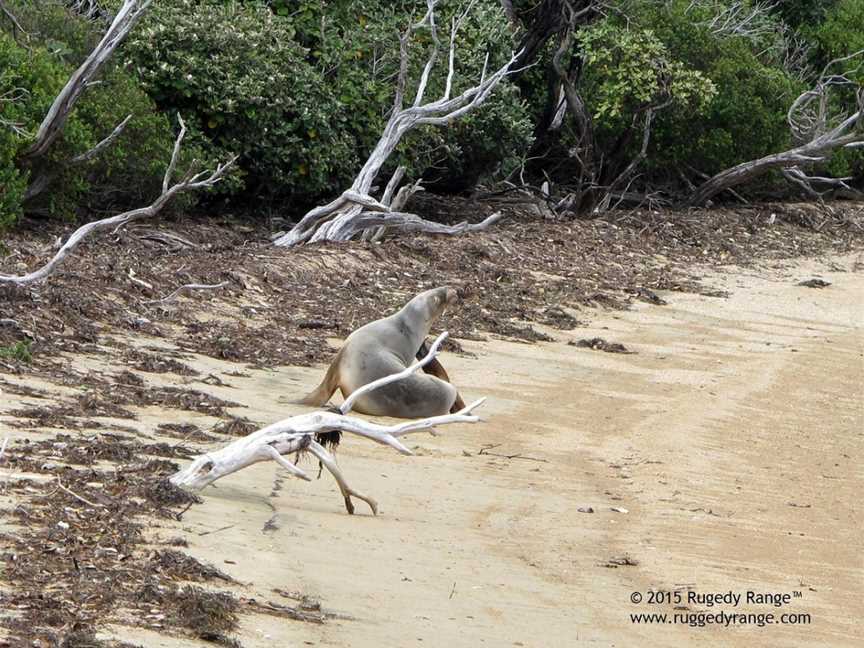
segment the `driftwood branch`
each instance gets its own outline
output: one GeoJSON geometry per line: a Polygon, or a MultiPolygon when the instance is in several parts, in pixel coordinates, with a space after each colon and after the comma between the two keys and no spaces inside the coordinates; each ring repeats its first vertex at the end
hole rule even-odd
{"type": "Polygon", "coordinates": [[[210,187],[220,181],[236,160],[236,156],[223,164],[219,164],[214,171],[203,171],[194,174],[190,171],[178,182],[168,187],[167,181],[176,165],[185,131],[183,127],[175,142],[174,150],[165,175],[166,182],[163,186],[163,191],[150,205],[131,210],[117,215],[85,224],[74,231],[52,259],[40,268],[25,275],[12,275],[0,274],[0,285],[7,284],[23,286],[42,281],[52,274],[57,268],[82,241],[94,233],[115,228],[135,220],[153,217],[178,194],[210,187]]]}
{"type": "MultiPolygon", "coordinates": [[[[11,103],[22,101],[26,98],[29,93],[26,89],[17,87],[0,94],[0,103],[6,102],[11,103]]],[[[0,127],[7,128],[17,135],[23,137],[31,136],[21,123],[5,119],[0,119],[0,127]]]]}
{"type": "Polygon", "coordinates": [[[111,133],[92,148],[86,152],[74,157],[70,161],[71,164],[78,164],[86,162],[95,158],[103,151],[113,144],[113,143],[120,135],[131,120],[134,115],[130,114],[115,127],[111,133]]]}
{"type": "MultiPolygon", "coordinates": [[[[441,224],[425,221],[418,216],[401,214],[383,198],[379,201],[370,196],[373,184],[382,167],[406,133],[421,125],[446,125],[472,111],[482,104],[505,77],[513,72],[519,54],[514,54],[506,64],[488,75],[485,63],[478,83],[455,97],[451,96],[455,66],[456,38],[468,10],[451,23],[449,45],[448,68],[443,95],[436,100],[424,103],[425,92],[441,46],[435,20],[435,8],[440,0],[427,0],[427,9],[423,18],[400,36],[400,65],[397,77],[393,109],[379,140],[349,189],[329,204],[312,209],[288,232],[273,241],[276,246],[290,247],[307,242],[348,240],[372,228],[387,227],[452,234],[471,230],[467,227],[452,229],[436,227],[441,224]],[[409,41],[413,33],[422,28],[429,31],[433,44],[418,82],[414,100],[410,106],[405,107],[405,95],[407,87],[409,41]],[[371,211],[392,215],[390,220],[369,217],[371,211]]],[[[384,193],[392,196],[396,187],[391,178],[384,193]]]]}
{"type": "Polygon", "coordinates": [[[182,285],[163,298],[145,301],[142,303],[149,304],[166,303],[172,301],[182,293],[195,290],[210,290],[222,288],[230,284],[228,281],[224,281],[217,284],[199,284],[193,283],[182,285]]]}
{"type": "Polygon", "coordinates": [[[54,182],[66,168],[87,162],[94,159],[117,140],[133,117],[130,113],[121,123],[117,125],[111,133],[89,150],[72,158],[65,162],[58,164],[55,168],[44,169],[32,176],[23,196],[24,202],[28,201],[48,190],[54,182]]]}
{"type": "Polygon", "coordinates": [[[431,430],[434,426],[460,422],[475,423],[480,419],[472,413],[485,399],[478,400],[455,413],[415,420],[393,425],[383,425],[348,415],[357,397],[371,390],[404,378],[432,361],[447,335],[445,331],[436,340],[425,357],[402,372],[374,381],[349,396],[337,412],[323,411],[289,417],[243,437],[220,449],[200,456],[169,479],[173,484],[194,489],[200,489],[225,476],[262,461],[274,460],[296,477],[309,480],[308,475],[294,463],[287,460],[286,456],[308,452],[318,458],[321,463],[335,478],[343,495],[348,512],[353,513],[352,495],[365,501],[376,515],[378,508],[376,501],[351,489],[332,457],[316,439],[319,434],[336,431],[351,433],[390,447],[405,455],[413,454],[399,439],[406,434],[421,430],[431,430]]]}
{"type": "Polygon", "coordinates": [[[828,63],[813,88],[801,94],[791,105],[787,115],[787,120],[792,134],[798,145],[791,149],[739,164],[723,171],[710,178],[696,190],[689,201],[691,205],[701,205],[718,193],[757,177],[773,169],[785,171],[784,176],[804,188],[812,195],[818,193],[812,187],[809,176],[801,169],[826,162],[836,152],[844,148],[853,148],[864,146],[864,89],[850,80],[849,73],[830,73],[834,66],[864,55],[864,49],[834,60],[828,63]],[[856,106],[851,114],[832,114],[829,96],[832,90],[841,86],[855,86],[856,106]]]}
{"type": "Polygon", "coordinates": [[[31,161],[44,155],[62,131],[64,125],[75,104],[83,92],[101,71],[117,47],[122,42],[138,21],[149,6],[152,0],[125,0],[99,43],[69,79],[55,99],[37,131],[34,141],[21,157],[25,161],[31,161]]]}

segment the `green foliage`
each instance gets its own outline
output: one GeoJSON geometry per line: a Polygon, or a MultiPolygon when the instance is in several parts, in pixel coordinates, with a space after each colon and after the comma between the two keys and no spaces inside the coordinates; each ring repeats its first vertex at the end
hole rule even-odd
{"type": "MultiPolygon", "coordinates": [[[[864,49],[864,0],[839,0],[827,14],[825,20],[814,33],[826,60],[829,60],[849,55],[864,49]]],[[[864,83],[864,66],[860,66],[854,78],[860,83],[864,83]]],[[[847,67],[851,67],[860,63],[860,58],[847,67]]]]}
{"type": "MultiPolygon", "coordinates": [[[[271,201],[290,201],[294,212],[348,185],[379,138],[392,104],[399,59],[397,34],[407,26],[412,13],[422,8],[417,2],[386,2],[382,0],[325,3],[318,1],[272,2],[269,8],[260,2],[226,3],[213,0],[168,0],[156,4],[127,43],[124,55],[160,108],[183,113],[213,151],[235,151],[241,155],[242,185],[224,185],[222,189],[236,195],[271,201]]],[[[425,128],[408,136],[389,164],[405,164],[414,178],[435,163],[435,175],[462,178],[469,164],[487,172],[529,141],[530,129],[523,104],[512,91],[507,97],[496,97],[477,116],[446,129],[425,128]]],[[[488,44],[495,44],[490,67],[510,51],[509,36],[495,4],[475,8],[462,29],[456,75],[462,84],[476,83],[488,44]]],[[[411,77],[416,81],[431,42],[430,34],[420,32],[412,42],[411,77]]],[[[446,68],[446,51],[442,54],[426,96],[434,98],[442,91],[446,68]]],[[[446,43],[449,16],[443,13],[438,19],[446,43]]]]}
{"type": "Polygon", "coordinates": [[[14,223],[21,213],[23,197],[29,174],[17,166],[17,157],[28,141],[27,134],[34,133],[41,117],[50,105],[53,96],[52,91],[63,79],[63,69],[42,50],[28,51],[14,41],[12,37],[0,31],[0,93],[5,99],[0,101],[0,120],[6,123],[0,125],[0,180],[5,181],[0,184],[0,227],[14,223]]]}
{"type": "MultiPolygon", "coordinates": [[[[158,195],[165,166],[170,158],[174,138],[168,116],[157,112],[154,104],[131,74],[112,67],[99,79],[99,83],[87,89],[71,114],[59,138],[35,168],[23,167],[18,158],[27,147],[54,99],[84,55],[98,39],[101,27],[74,17],[59,3],[47,1],[34,8],[27,3],[18,3],[15,7],[23,26],[31,35],[27,47],[0,31],[0,95],[14,90],[22,98],[14,102],[0,102],[0,119],[17,124],[27,135],[17,135],[8,128],[0,127],[0,181],[0,226],[12,223],[21,213],[24,187],[28,179],[43,174],[53,178],[50,189],[27,203],[27,211],[65,218],[74,218],[84,213],[137,205],[158,195]],[[94,159],[84,164],[70,165],[69,160],[93,147],[130,113],[132,118],[123,134],[107,149],[94,159]]],[[[188,149],[184,164],[191,162],[193,147],[188,149]]]]}
{"type": "Polygon", "coordinates": [[[589,90],[595,118],[599,123],[616,121],[623,117],[627,118],[647,108],[672,101],[679,107],[698,113],[703,111],[717,93],[715,86],[704,74],[672,58],[666,45],[649,29],[623,29],[610,20],[605,20],[581,31],[579,37],[586,73],[586,83],[593,85],[589,90]]]}
{"type": "Polygon", "coordinates": [[[640,18],[668,48],[673,57],[708,78],[718,90],[702,112],[676,110],[659,113],[649,156],[650,167],[668,173],[691,168],[710,175],[738,163],[778,151],[789,144],[789,131],[786,122],[786,110],[804,86],[774,62],[760,58],[759,44],[745,38],[726,35],[717,36],[695,16],[687,11],[689,4],[686,0],[674,0],[643,14],[640,18]]]}
{"type": "Polygon", "coordinates": [[[775,4],[773,10],[784,22],[794,29],[803,29],[808,30],[822,22],[826,13],[838,4],[838,0],[785,0],[775,4]]]}
{"type": "Polygon", "coordinates": [[[325,191],[333,177],[344,177],[358,162],[347,133],[338,129],[338,100],[328,90],[320,72],[305,59],[305,50],[292,40],[294,32],[289,23],[273,15],[266,7],[255,4],[194,3],[183,0],[158,5],[127,43],[127,55],[150,94],[164,110],[179,111],[212,147],[214,156],[229,150],[241,155],[240,165],[245,175],[246,189],[259,197],[287,196],[325,191]]]}
{"type": "Polygon", "coordinates": [[[27,181],[27,174],[20,171],[15,164],[20,138],[12,128],[17,128],[16,116],[17,110],[16,103],[25,100],[26,96],[18,92],[8,65],[17,48],[0,34],[0,230],[16,221],[21,212],[21,205],[27,181]]]}
{"type": "Polygon", "coordinates": [[[16,168],[14,160],[17,149],[17,142],[15,136],[0,123],[0,230],[14,223],[21,216],[21,206],[26,185],[27,175],[23,174],[16,168]]]}
{"type": "Polygon", "coordinates": [[[31,344],[29,340],[25,340],[14,343],[8,346],[0,347],[0,358],[15,360],[24,363],[28,363],[32,361],[31,344]]]}
{"type": "MultiPolygon", "coordinates": [[[[45,173],[55,176],[51,191],[25,206],[30,210],[65,217],[148,201],[159,189],[161,174],[170,155],[178,112],[189,125],[182,170],[195,158],[208,165],[238,152],[240,170],[214,190],[239,206],[288,203],[292,216],[346,188],[377,141],[391,109],[399,60],[398,34],[422,17],[426,3],[415,0],[162,0],[153,3],[96,86],[87,89],[56,144],[37,168],[26,168],[19,159],[57,92],[102,35],[106,16],[90,22],[75,17],[64,0],[6,0],[30,35],[25,44],[0,31],[0,98],[0,121],[20,127],[24,135],[0,124],[0,227],[15,222],[28,180],[45,173]],[[125,133],[97,159],[81,166],[68,167],[68,160],[92,147],[129,113],[134,115],[125,133]],[[25,100],[8,100],[24,91],[25,100]]],[[[811,79],[801,81],[784,68],[785,40],[794,32],[814,45],[808,62],[817,70],[830,59],[864,48],[864,0],[782,1],[760,16],[756,35],[715,34],[707,23],[734,3],[730,0],[612,1],[594,23],[580,29],[565,61],[581,72],[577,87],[593,117],[597,164],[615,172],[638,151],[644,114],[657,107],[646,168],[652,180],[678,179],[679,171],[710,173],[790,146],[785,110],[811,79]]],[[[438,190],[460,191],[492,175],[506,175],[528,154],[536,124],[546,124],[558,90],[550,62],[558,42],[552,39],[535,66],[521,74],[518,84],[503,83],[480,109],[444,127],[424,127],[407,134],[381,175],[400,164],[438,190]]],[[[490,71],[508,59],[517,39],[496,0],[480,0],[466,16],[458,41],[454,94],[476,83],[488,52],[490,71]]],[[[436,21],[442,46],[426,94],[426,101],[440,97],[446,75],[450,20],[465,10],[465,4],[452,0],[439,6],[436,21]]],[[[429,30],[413,34],[409,63],[408,104],[434,41],[429,30]]],[[[572,132],[551,135],[531,154],[569,159],[558,173],[572,181],[572,132]]],[[[864,151],[848,151],[834,157],[827,172],[861,175],[864,151]]],[[[513,4],[521,21],[540,14],[544,4],[522,0],[513,4]]],[[[850,97],[839,91],[835,113],[847,108],[850,97]]],[[[107,11],[116,10],[120,0],[103,0],[107,11]]],[[[864,82],[864,64],[855,78],[864,82]]]]}

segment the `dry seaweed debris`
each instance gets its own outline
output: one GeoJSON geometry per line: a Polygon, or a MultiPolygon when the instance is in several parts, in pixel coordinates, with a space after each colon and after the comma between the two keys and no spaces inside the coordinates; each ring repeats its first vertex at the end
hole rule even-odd
{"type": "Polygon", "coordinates": [[[581,339],[577,341],[568,341],[568,345],[611,353],[630,354],[637,352],[630,350],[622,344],[609,342],[600,337],[595,337],[590,339],[581,339]]]}
{"type": "MultiPolygon", "coordinates": [[[[112,246],[85,243],[76,258],[36,291],[0,288],[0,309],[33,337],[33,365],[39,366],[63,351],[105,352],[104,345],[117,330],[161,336],[179,330],[183,350],[260,366],[307,365],[324,361],[332,352],[326,338],[343,335],[401,305],[408,296],[435,285],[450,284],[464,296],[460,307],[446,314],[440,325],[457,338],[477,339],[488,333],[530,341],[546,339],[528,325],[539,316],[551,326],[571,327],[573,322],[559,318],[556,310],[601,303],[611,308],[627,307],[635,298],[657,302],[656,290],[711,293],[692,273],[704,265],[729,264],[750,265],[777,258],[847,251],[861,247],[864,212],[853,204],[837,206],[827,215],[802,206],[767,204],[733,209],[613,212],[591,220],[550,221],[538,219],[517,206],[505,207],[505,219],[492,231],[456,237],[402,236],[376,244],[362,242],[273,250],[266,230],[191,220],[155,224],[179,236],[214,243],[176,250],[152,246],[128,229],[120,229],[112,246]],[[181,300],[168,309],[146,304],[149,296],[128,278],[130,273],[154,287],[166,284],[166,277],[211,284],[231,280],[232,287],[207,300],[207,318],[181,300]]],[[[33,267],[63,226],[40,223],[28,231],[26,222],[7,237],[6,246],[16,250],[14,262],[33,267]]],[[[417,196],[416,211],[427,218],[455,221],[501,207],[467,199],[417,196]]],[[[138,369],[183,372],[182,363],[168,362],[168,351],[155,351],[132,360],[138,369]]],[[[0,326],[0,347],[19,341],[22,334],[16,327],[0,326]]],[[[19,362],[2,360],[16,371],[29,370],[19,362]]]]}
{"type": "Polygon", "coordinates": [[[230,417],[227,421],[223,421],[212,428],[212,432],[233,436],[245,436],[263,427],[263,425],[244,417],[230,417]]]}
{"type": "Polygon", "coordinates": [[[54,404],[17,408],[7,413],[21,420],[10,423],[18,427],[46,427],[76,429],[92,428],[97,429],[105,426],[100,421],[93,421],[91,417],[108,417],[135,420],[135,415],[124,406],[155,406],[196,412],[216,417],[228,417],[227,408],[240,408],[241,404],[219,398],[203,391],[178,387],[146,385],[135,373],[127,372],[115,376],[110,381],[92,373],[80,379],[87,388],[76,397],[63,400],[55,399],[54,404]]]}
{"type": "Polygon", "coordinates": [[[156,433],[160,435],[173,437],[181,440],[184,442],[188,441],[201,442],[210,442],[218,440],[218,437],[208,434],[200,429],[197,425],[190,423],[165,423],[157,425],[156,433]]]}
{"type": "Polygon", "coordinates": [[[128,365],[137,370],[150,373],[172,373],[183,376],[198,376],[199,372],[188,365],[160,352],[154,353],[150,353],[137,349],[127,349],[123,355],[124,360],[128,365]]]}
{"type": "MultiPolygon", "coordinates": [[[[143,530],[152,518],[178,519],[184,510],[201,499],[171,485],[166,478],[178,467],[171,461],[142,457],[145,452],[181,457],[183,450],[162,444],[135,444],[107,434],[88,439],[59,435],[52,439],[28,443],[20,441],[8,445],[3,462],[16,473],[36,474],[40,477],[5,481],[2,488],[19,501],[15,508],[0,513],[15,529],[0,535],[0,558],[4,582],[0,626],[8,632],[13,645],[58,646],[110,645],[94,642],[95,632],[106,623],[133,625],[237,646],[230,634],[235,628],[243,600],[230,593],[201,588],[198,584],[234,582],[226,573],[173,549],[150,549],[143,530]],[[90,465],[95,458],[115,463],[109,470],[90,465]]],[[[287,618],[297,618],[292,607],[280,613],[287,618]]]]}
{"type": "Polygon", "coordinates": [[[817,278],[812,278],[812,279],[801,281],[797,285],[805,287],[816,288],[825,288],[831,285],[831,283],[821,279],[817,278]]]}

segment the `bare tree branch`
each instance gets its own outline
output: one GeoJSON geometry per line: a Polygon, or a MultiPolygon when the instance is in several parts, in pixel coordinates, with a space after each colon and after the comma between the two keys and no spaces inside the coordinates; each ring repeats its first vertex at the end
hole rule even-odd
{"type": "Polygon", "coordinates": [[[24,161],[31,161],[44,155],[62,131],[64,125],[75,104],[84,90],[101,71],[113,52],[135,25],[149,6],[152,0],[124,0],[113,21],[98,45],[72,75],[53,103],[38,129],[35,140],[22,156],[24,161]]]}
{"type": "MultiPolygon", "coordinates": [[[[155,216],[160,210],[178,194],[213,186],[221,179],[236,160],[236,156],[225,163],[218,165],[214,171],[204,171],[194,174],[188,171],[181,181],[169,187],[164,185],[163,191],[150,205],[132,210],[107,218],[88,223],[76,229],[55,256],[39,269],[21,276],[0,274],[0,285],[5,284],[24,286],[41,281],[49,277],[74,249],[86,238],[96,232],[118,227],[132,221],[155,216]]],[[[166,171],[166,179],[175,166],[185,132],[183,128],[177,138],[171,160],[166,171]]]]}
{"type": "MultiPolygon", "coordinates": [[[[838,149],[864,147],[864,89],[850,80],[851,71],[837,74],[831,73],[831,69],[838,64],[849,61],[864,54],[864,49],[831,61],[826,66],[813,88],[803,93],[793,101],[786,117],[793,137],[799,144],[792,149],[736,165],[717,174],[706,181],[692,194],[689,204],[701,205],[718,193],[759,176],[772,169],[785,170],[784,177],[804,188],[810,194],[815,196],[819,193],[811,185],[813,179],[800,168],[826,162],[838,149]],[[843,86],[853,86],[857,89],[855,107],[852,113],[832,113],[831,90],[843,86]]],[[[843,187],[845,180],[834,180],[835,185],[843,187]]]]}
{"type": "Polygon", "coordinates": [[[88,151],[72,158],[70,161],[71,164],[79,164],[93,159],[110,146],[120,135],[131,120],[133,115],[129,114],[122,122],[118,124],[110,134],[88,151]]]}
{"type": "MultiPolygon", "coordinates": [[[[15,103],[23,100],[29,95],[29,91],[23,88],[16,87],[0,94],[0,102],[15,103]]],[[[24,129],[22,124],[4,119],[0,119],[0,126],[7,128],[17,135],[23,137],[28,137],[31,135],[24,129]]]]}
{"type": "MultiPolygon", "coordinates": [[[[519,54],[514,54],[506,64],[487,76],[485,66],[479,82],[455,97],[451,97],[456,37],[466,14],[454,19],[451,25],[448,71],[443,95],[435,101],[422,103],[430,75],[438,56],[439,43],[435,21],[435,9],[439,0],[427,0],[427,10],[422,20],[410,27],[400,38],[400,70],[397,78],[394,108],[378,142],[349,189],[332,202],[309,211],[291,230],[274,241],[277,246],[290,247],[309,241],[345,241],[371,228],[383,226],[447,233],[470,231],[471,227],[463,226],[447,227],[425,221],[414,215],[395,212],[384,200],[377,201],[369,195],[379,171],[406,133],[420,125],[446,125],[480,106],[500,82],[512,71],[519,54]],[[409,35],[421,28],[429,28],[434,44],[422,72],[413,104],[409,107],[403,107],[407,81],[409,35]],[[389,219],[369,213],[372,211],[392,215],[389,219]]],[[[391,196],[395,186],[389,189],[391,196]]]]}

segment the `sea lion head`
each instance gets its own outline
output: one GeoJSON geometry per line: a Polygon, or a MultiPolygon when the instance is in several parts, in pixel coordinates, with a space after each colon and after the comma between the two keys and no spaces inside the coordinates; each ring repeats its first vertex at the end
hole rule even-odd
{"type": "Polygon", "coordinates": [[[447,307],[458,301],[458,295],[457,291],[449,287],[440,287],[425,291],[419,294],[412,299],[407,306],[429,324],[438,319],[447,307]]]}

